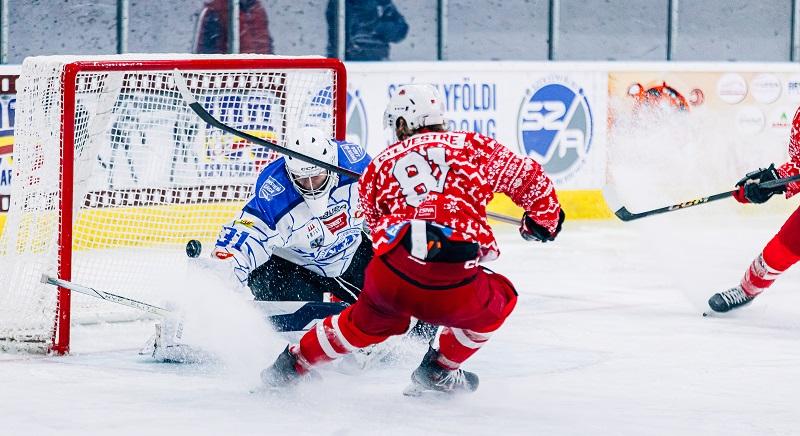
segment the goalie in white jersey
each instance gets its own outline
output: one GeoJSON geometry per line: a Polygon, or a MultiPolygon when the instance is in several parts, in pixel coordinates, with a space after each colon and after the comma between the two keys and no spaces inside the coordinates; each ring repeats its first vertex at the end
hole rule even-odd
{"type": "MultiPolygon", "coordinates": [[[[257,301],[322,301],[325,294],[329,293],[346,303],[354,303],[363,286],[365,268],[373,256],[371,244],[363,229],[364,218],[358,215],[358,180],[338,175],[315,165],[287,156],[273,162],[263,169],[257,180],[253,194],[237,217],[222,228],[210,257],[202,260],[200,264],[222,276],[233,277],[232,284],[248,286],[257,301]]],[[[331,139],[317,128],[304,127],[289,135],[287,148],[315,159],[361,173],[371,160],[361,145],[331,139]]],[[[180,343],[181,327],[177,320],[165,320],[156,325],[156,334],[142,352],[162,361],[182,362],[195,360],[200,352],[180,343]]]]}
{"type": "MultiPolygon", "coordinates": [[[[368,238],[363,237],[363,217],[358,216],[358,181],[287,156],[271,163],[258,176],[253,195],[237,218],[223,226],[211,256],[229,264],[239,281],[250,288],[256,300],[279,301],[321,301],[327,291],[348,304],[354,302],[363,285],[364,270],[373,253],[368,238]]],[[[362,146],[348,142],[331,140],[318,129],[306,126],[290,135],[287,148],[315,159],[361,173],[371,160],[362,146]]]]}

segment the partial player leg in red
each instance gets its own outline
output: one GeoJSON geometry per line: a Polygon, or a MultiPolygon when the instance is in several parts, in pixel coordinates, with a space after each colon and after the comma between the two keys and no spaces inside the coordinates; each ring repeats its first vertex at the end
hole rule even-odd
{"type": "Polygon", "coordinates": [[[750,303],[754,298],[771,286],[778,277],[790,267],[800,260],[800,229],[800,209],[798,209],[790,217],[775,237],[767,244],[763,250],[750,265],[739,285],[726,291],[715,294],[710,298],[708,304],[716,312],[726,312],[750,303]]]}
{"type": "Polygon", "coordinates": [[[468,328],[446,327],[442,328],[438,337],[438,350],[432,345],[420,365],[411,375],[412,383],[404,392],[405,395],[418,395],[427,390],[451,393],[476,391],[480,381],[476,374],[459,368],[462,364],[482,347],[502,324],[516,305],[516,293],[505,277],[482,270],[479,274],[481,278],[488,278],[493,297],[489,301],[495,302],[493,314],[477,320],[468,328]]]}
{"type": "MultiPolygon", "coordinates": [[[[410,316],[399,312],[376,309],[374,301],[369,297],[373,294],[363,292],[356,302],[337,315],[327,317],[313,328],[304,334],[298,344],[288,346],[272,366],[262,371],[262,380],[265,384],[276,387],[295,383],[306,376],[313,373],[313,368],[343,356],[358,349],[382,342],[390,336],[405,333],[410,327],[410,316]]],[[[374,285],[373,260],[367,268],[365,290],[374,285]]]]}
{"type": "Polygon", "coordinates": [[[277,386],[292,383],[319,365],[337,358],[357,349],[381,342],[390,336],[404,333],[409,327],[411,316],[436,325],[446,326],[440,335],[438,348],[431,347],[420,365],[413,373],[411,394],[425,390],[452,392],[474,391],[478,384],[477,375],[461,370],[460,365],[478,350],[502,324],[515,306],[517,297],[513,287],[505,277],[477,267],[465,267],[464,263],[436,264],[412,259],[401,245],[395,250],[372,261],[368,267],[364,289],[357,302],[338,315],[327,318],[303,336],[299,344],[288,347],[274,365],[262,372],[264,383],[277,386]]]}

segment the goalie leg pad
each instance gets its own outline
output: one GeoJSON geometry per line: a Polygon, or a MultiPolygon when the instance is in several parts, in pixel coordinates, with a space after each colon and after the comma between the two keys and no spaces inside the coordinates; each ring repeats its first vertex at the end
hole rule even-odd
{"type": "Polygon", "coordinates": [[[140,351],[139,355],[148,355],[157,361],[165,363],[200,363],[213,360],[213,356],[211,354],[192,346],[180,342],[182,336],[183,326],[183,322],[178,318],[165,318],[155,324],[155,335],[149,340],[147,345],[140,351]]]}

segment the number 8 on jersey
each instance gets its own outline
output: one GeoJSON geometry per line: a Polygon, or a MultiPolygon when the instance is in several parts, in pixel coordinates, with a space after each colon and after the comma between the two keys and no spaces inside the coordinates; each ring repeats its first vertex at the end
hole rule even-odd
{"type": "Polygon", "coordinates": [[[425,199],[429,192],[443,193],[447,174],[450,169],[446,162],[445,151],[444,147],[435,147],[426,150],[429,157],[425,158],[420,152],[413,151],[403,156],[396,161],[392,173],[400,185],[407,204],[414,207],[419,206],[425,199]]]}

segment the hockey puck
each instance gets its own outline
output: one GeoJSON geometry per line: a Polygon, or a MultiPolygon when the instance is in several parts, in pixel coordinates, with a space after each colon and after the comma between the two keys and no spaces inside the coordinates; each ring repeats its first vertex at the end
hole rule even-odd
{"type": "Polygon", "coordinates": [[[186,253],[188,257],[193,258],[199,257],[202,250],[202,246],[199,240],[190,240],[186,246],[186,253]]]}

